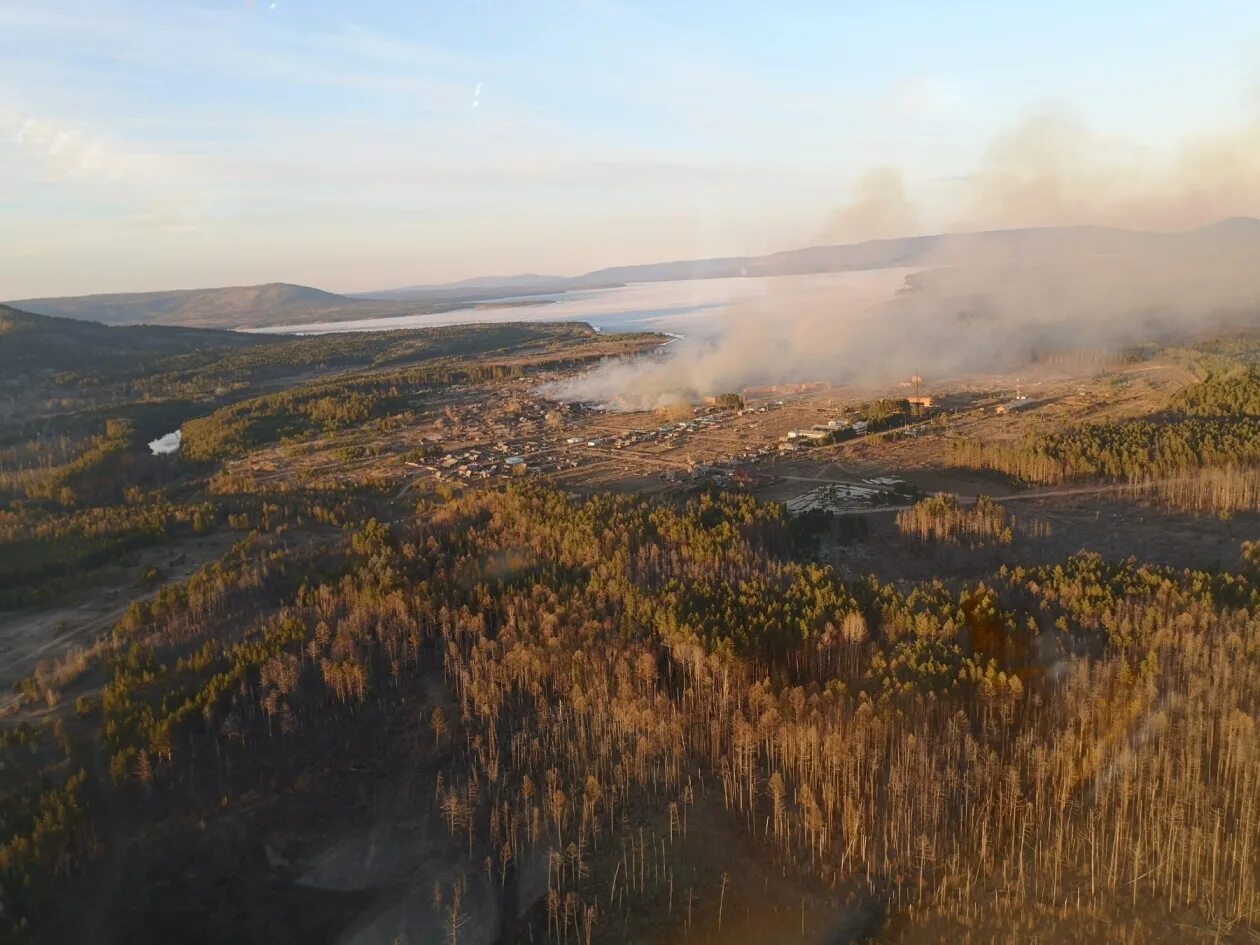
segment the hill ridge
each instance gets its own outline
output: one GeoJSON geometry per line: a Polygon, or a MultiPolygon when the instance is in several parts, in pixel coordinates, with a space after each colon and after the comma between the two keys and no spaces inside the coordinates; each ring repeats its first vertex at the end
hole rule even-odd
{"type": "Polygon", "coordinates": [[[1260,219],[1240,215],[1183,231],[1144,231],[1088,224],[1013,228],[931,234],[802,247],[755,256],[725,256],[606,267],[567,278],[528,273],[502,277],[477,277],[449,283],[344,295],[297,283],[271,282],[256,285],[25,299],[8,302],[15,308],[35,313],[118,325],[139,324],[217,328],[232,328],[440,313],[505,298],[519,297],[526,305],[532,297],[635,283],[827,273],[913,266],[932,267],[977,263],[1012,265],[1045,258],[1079,258],[1143,252],[1183,252],[1189,255],[1260,254],[1260,219]]]}

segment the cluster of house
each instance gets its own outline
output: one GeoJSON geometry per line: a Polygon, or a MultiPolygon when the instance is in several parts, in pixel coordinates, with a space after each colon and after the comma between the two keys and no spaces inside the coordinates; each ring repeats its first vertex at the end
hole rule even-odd
{"type": "MultiPolygon", "coordinates": [[[[557,411],[566,416],[583,411],[577,405],[558,405],[519,391],[505,397],[502,404],[472,404],[449,411],[445,423],[449,424],[460,441],[473,445],[451,451],[440,457],[420,462],[410,461],[408,465],[431,472],[437,480],[475,480],[507,475],[519,475],[536,466],[527,457],[549,449],[548,432],[553,426],[557,411]]],[[[546,465],[559,468],[566,460],[549,457],[546,465]]],[[[576,466],[576,460],[570,460],[567,465],[576,466]]]]}
{"type": "Polygon", "coordinates": [[[671,442],[746,414],[767,412],[772,405],[764,405],[759,407],[698,413],[690,419],[661,424],[657,428],[588,439],[569,437],[565,443],[571,445],[583,443],[587,446],[620,449],[643,443],[662,442],[671,442]]]}
{"type": "Polygon", "coordinates": [[[816,424],[808,428],[801,428],[788,431],[782,438],[780,449],[786,451],[800,448],[822,442],[831,442],[853,435],[864,435],[868,430],[869,425],[866,420],[851,421],[841,418],[829,421],[823,424],[816,424]]]}
{"type": "Polygon", "coordinates": [[[451,479],[461,479],[465,480],[484,479],[511,471],[515,467],[524,463],[524,458],[519,456],[502,456],[503,451],[484,449],[469,449],[454,453],[449,453],[432,464],[418,463],[409,464],[428,471],[438,480],[451,479]]]}
{"type": "Polygon", "coordinates": [[[1020,395],[1013,400],[999,405],[995,408],[995,413],[999,415],[1004,415],[1026,409],[1032,405],[1033,401],[1026,396],[1020,395]]]}
{"type": "MultiPolygon", "coordinates": [[[[561,421],[570,421],[594,408],[576,404],[559,404],[518,391],[506,396],[503,406],[479,404],[450,410],[445,421],[467,447],[452,450],[443,456],[408,462],[412,467],[430,472],[437,480],[480,480],[538,472],[554,472],[578,467],[583,457],[580,450],[558,449],[556,414],[561,414],[561,421]]],[[[621,450],[641,444],[674,444],[743,415],[768,412],[782,405],[782,401],[735,409],[698,408],[693,416],[647,429],[600,435],[566,435],[563,440],[563,447],[585,447],[621,450]]],[[[728,459],[729,468],[703,466],[686,473],[673,474],[673,478],[710,478],[720,483],[750,485],[764,479],[749,469],[749,465],[778,454],[777,445],[749,445],[728,459]]]]}
{"type": "Polygon", "coordinates": [[[721,487],[735,486],[751,488],[769,483],[774,479],[758,471],[747,463],[738,465],[694,464],[685,471],[677,470],[667,472],[663,477],[668,481],[710,481],[721,487]]]}
{"type": "Polygon", "coordinates": [[[826,381],[813,381],[800,383],[756,386],[744,387],[741,392],[744,396],[766,396],[799,394],[829,389],[832,385],[826,381]]]}
{"type": "Polygon", "coordinates": [[[551,472],[576,467],[578,462],[575,458],[552,455],[540,455],[535,461],[526,455],[512,452],[512,448],[501,442],[494,447],[485,449],[469,449],[448,454],[431,463],[408,461],[407,465],[429,472],[438,480],[482,480],[502,476],[521,475],[531,472],[551,472]]]}

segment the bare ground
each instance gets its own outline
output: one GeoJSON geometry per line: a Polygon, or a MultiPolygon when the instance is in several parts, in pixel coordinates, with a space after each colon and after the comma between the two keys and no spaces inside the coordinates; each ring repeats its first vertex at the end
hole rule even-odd
{"type": "Polygon", "coordinates": [[[0,612],[0,713],[14,703],[13,685],[32,673],[41,661],[55,661],[76,646],[88,646],[112,627],[135,598],[150,595],[165,584],[184,580],[205,564],[219,559],[240,539],[241,535],[225,529],[207,535],[192,537],[131,553],[118,563],[96,571],[90,584],[79,595],[52,608],[0,612]],[[141,586],[138,581],[139,571],[148,566],[158,567],[163,575],[159,581],[141,586]]]}

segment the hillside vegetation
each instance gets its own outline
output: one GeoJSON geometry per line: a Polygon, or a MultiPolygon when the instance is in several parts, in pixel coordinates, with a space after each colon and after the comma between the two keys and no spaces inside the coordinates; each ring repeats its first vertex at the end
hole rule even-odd
{"type": "MultiPolygon", "coordinates": [[[[1260,933],[1260,572],[1257,377],[1240,338],[1194,354],[1201,382],[1141,400],[1144,412],[1041,426],[1036,409],[999,419],[980,404],[936,416],[873,390],[837,408],[870,423],[865,435],[767,460],[763,475],[701,479],[638,472],[619,493],[579,479],[563,461],[588,454],[605,467],[662,454],[668,440],[630,444],[627,417],[544,400],[537,389],[596,361],[651,351],[659,336],[606,336],[581,325],[512,324],[285,339],[169,329],[111,328],[7,312],[0,350],[16,338],[36,366],[7,390],[0,422],[0,679],[0,940],[17,943],[322,942],[681,943],[1070,943],[1091,941],[1245,943],[1260,933]],[[815,507],[798,516],[741,488],[807,496],[854,452],[925,443],[928,428],[954,463],[1084,490],[1051,507],[1012,487],[998,500],[939,493],[912,504],[815,507]],[[1155,564],[1151,539],[1187,545],[1174,567],[1155,564]],[[148,439],[179,428],[180,452],[154,457],[148,439]],[[1137,556],[1103,540],[1132,524],[1137,556]]],[[[645,431],[746,441],[754,426],[799,422],[732,396],[662,430],[658,416],[637,417],[645,431]]],[[[914,486],[863,472],[891,501],[901,504],[914,486]]]]}
{"type": "Polygon", "coordinates": [[[1017,442],[962,438],[950,444],[949,459],[958,465],[996,470],[1029,483],[1050,484],[1092,481],[1129,481],[1134,483],[1205,476],[1210,480],[1220,480],[1219,470],[1260,466],[1260,369],[1245,360],[1257,350],[1254,343],[1247,347],[1233,346],[1233,357],[1225,359],[1214,350],[1204,359],[1223,366],[1200,381],[1173,394],[1164,410],[1150,416],[1077,425],[1061,430],[1034,430],[1017,442]]]}
{"type": "MultiPolygon", "coordinates": [[[[427,707],[429,733],[404,752],[441,758],[431,789],[451,837],[484,872],[465,881],[499,900],[532,863],[550,863],[545,894],[519,933],[562,942],[574,925],[598,940],[640,912],[699,896],[704,923],[720,925],[721,870],[677,876],[670,865],[692,841],[687,826],[715,813],[794,872],[879,902],[894,939],[915,926],[949,930],[953,941],[991,941],[1016,932],[1028,918],[1065,941],[1098,934],[1100,916],[1126,923],[1133,941],[1149,941],[1175,915],[1209,928],[1244,927],[1257,907],[1256,713],[1260,711],[1260,595],[1249,560],[1236,574],[1175,573],[1081,555],[1052,568],[1004,569],[988,583],[904,587],[842,581],[829,569],[785,559],[789,526],[777,508],[728,497],[703,497],[676,508],[624,497],[575,501],[541,488],[470,493],[391,527],[367,520],[333,546],[301,552],[272,539],[248,539],[230,561],[133,607],[117,625],[103,662],[108,679],[88,729],[43,756],[43,787],[30,786],[28,815],[13,814],[0,855],[11,915],[31,915],[61,873],[93,855],[101,814],[250,789],[240,772],[296,766],[312,733],[354,732],[405,712],[426,678],[443,677],[450,699],[427,707]],[[88,779],[94,753],[108,758],[109,782],[88,779]]],[[[469,894],[459,883],[440,891],[447,903],[469,894]]],[[[59,698],[75,691],[75,675],[61,673],[59,698]]]]}

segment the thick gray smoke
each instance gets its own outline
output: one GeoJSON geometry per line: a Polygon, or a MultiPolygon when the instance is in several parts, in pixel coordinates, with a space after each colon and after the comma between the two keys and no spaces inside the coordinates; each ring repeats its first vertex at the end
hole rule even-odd
{"type": "Polygon", "coordinates": [[[846,384],[877,384],[920,372],[938,378],[1017,367],[1049,351],[1088,348],[1118,349],[1143,342],[1176,340],[1212,328],[1260,320],[1260,221],[1239,219],[1183,234],[1138,234],[1089,228],[995,233],[981,240],[942,241],[920,268],[764,279],[765,296],[734,303],[704,337],[683,337],[653,357],[611,362],[547,391],[556,398],[596,402],[620,409],[648,409],[751,386],[821,380],[846,384]]]}
{"type": "Polygon", "coordinates": [[[826,224],[824,238],[831,244],[873,239],[900,237],[921,231],[920,211],[911,197],[901,174],[895,167],[881,166],[869,170],[856,184],[852,198],[832,213],[826,224]]]}
{"type": "Polygon", "coordinates": [[[860,350],[863,320],[877,320],[882,307],[903,285],[908,270],[897,269],[845,274],[837,278],[809,276],[762,280],[764,295],[733,301],[700,330],[668,345],[656,355],[608,362],[580,377],[549,388],[546,393],[559,399],[595,402],[617,409],[646,409],[698,401],[706,395],[795,380],[842,376],[850,369],[841,353],[860,350]]]}
{"type": "MultiPolygon", "coordinates": [[[[965,228],[1047,226],[941,238],[906,254],[910,268],[767,279],[764,297],[734,303],[711,333],[678,341],[653,358],[607,364],[549,392],[556,396],[639,410],[757,385],[823,380],[847,384],[883,382],[918,372],[938,378],[1015,367],[1051,349],[1110,348],[1183,337],[1221,325],[1260,320],[1260,221],[1239,214],[1260,214],[1260,123],[1187,144],[1159,158],[1108,142],[1069,119],[1039,114],[996,140],[964,184],[965,228]],[[1122,230],[1082,223],[1157,229],[1122,230]]],[[[881,167],[862,180],[855,198],[831,216],[826,232],[882,235],[921,217],[895,171],[881,167]]],[[[876,265],[896,265],[896,253],[876,265]]]]}
{"type": "Polygon", "coordinates": [[[1158,152],[1096,131],[1071,113],[1040,110],[991,141],[977,167],[962,181],[962,214],[948,223],[951,229],[1089,224],[1156,230],[1187,229],[1234,216],[1260,216],[1260,113],[1241,125],[1198,135],[1158,152]]]}

